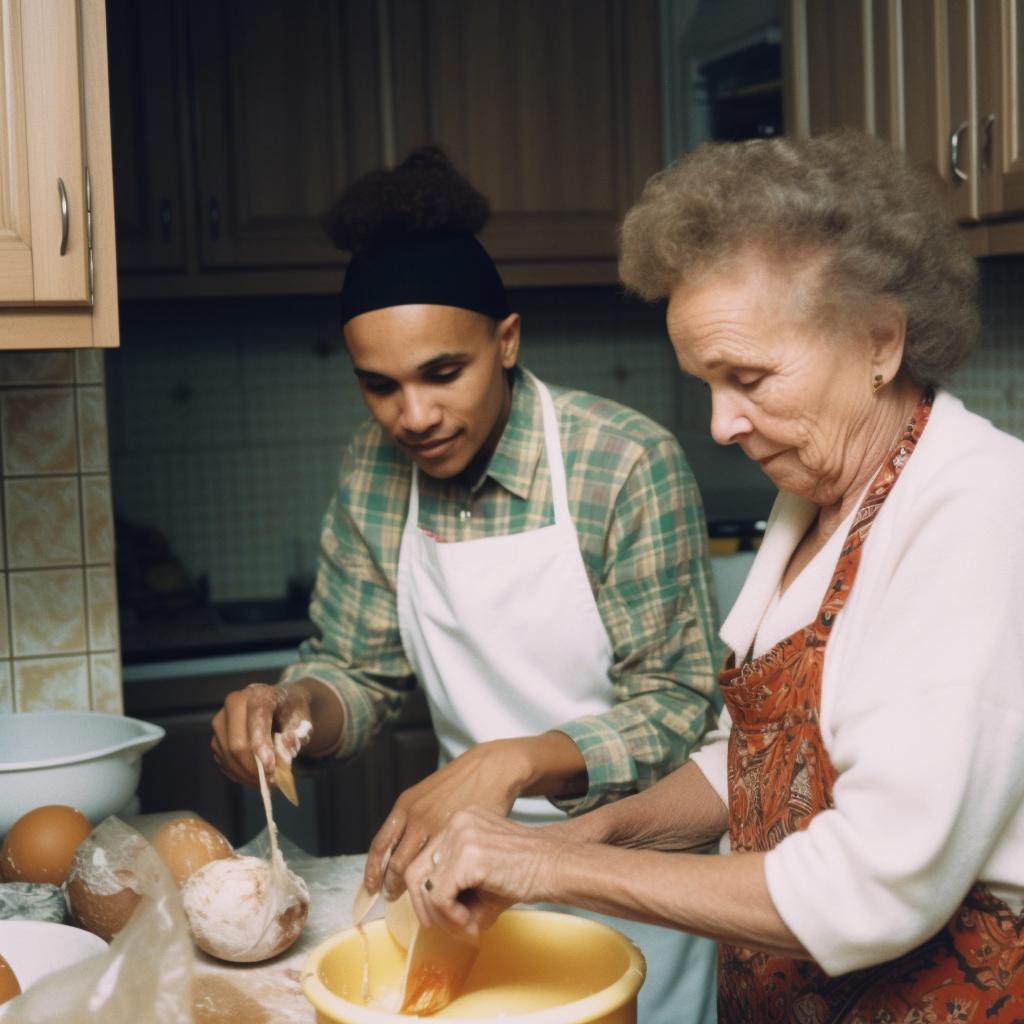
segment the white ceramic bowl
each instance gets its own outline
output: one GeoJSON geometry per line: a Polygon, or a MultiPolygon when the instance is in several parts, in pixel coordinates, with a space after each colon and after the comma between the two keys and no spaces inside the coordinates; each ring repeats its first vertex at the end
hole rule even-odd
{"type": "Polygon", "coordinates": [[[122,811],[134,795],[140,778],[142,755],[165,736],[163,728],[128,717],[92,712],[53,711],[0,715],[0,838],[24,814],[40,805],[61,804],[76,807],[95,825],[108,816],[122,811]]]}
{"type": "Polygon", "coordinates": [[[73,965],[107,950],[107,943],[97,936],[80,928],[55,923],[15,920],[0,920],[0,953],[12,968],[23,993],[40,977],[73,965]]]}

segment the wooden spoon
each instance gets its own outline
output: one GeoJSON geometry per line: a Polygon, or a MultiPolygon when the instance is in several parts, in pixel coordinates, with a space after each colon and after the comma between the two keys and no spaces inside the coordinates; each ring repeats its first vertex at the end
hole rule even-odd
{"type": "Polygon", "coordinates": [[[276,765],[274,775],[274,784],[294,806],[298,806],[299,802],[289,757],[283,746],[280,733],[275,733],[273,737],[273,744],[276,756],[276,765]]]}
{"type": "Polygon", "coordinates": [[[408,952],[402,986],[402,1000],[399,1012],[403,1014],[428,1015],[440,1011],[458,996],[474,964],[479,951],[479,945],[469,940],[458,939],[441,928],[424,928],[416,917],[408,891],[396,901],[385,901],[385,920],[390,932],[408,952]]]}

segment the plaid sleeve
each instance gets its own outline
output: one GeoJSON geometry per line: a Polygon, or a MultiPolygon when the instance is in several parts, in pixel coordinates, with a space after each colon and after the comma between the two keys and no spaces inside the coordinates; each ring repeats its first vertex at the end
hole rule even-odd
{"type": "Polygon", "coordinates": [[[399,631],[395,579],[404,508],[395,487],[394,474],[386,474],[380,459],[360,458],[357,448],[349,447],[337,492],[327,512],[322,527],[320,565],[309,614],[323,636],[306,641],[300,648],[300,660],[282,673],[281,684],[304,678],[315,678],[335,688],[345,707],[346,727],[339,746],[331,754],[339,759],[356,755],[373,735],[396,720],[407,695],[415,686],[415,679],[404,653],[399,631]],[[366,534],[370,531],[377,543],[369,544],[366,534]]]}
{"type": "Polygon", "coordinates": [[[614,649],[614,706],[605,714],[585,717],[560,726],[578,745],[588,766],[589,788],[586,797],[551,801],[572,815],[647,788],[683,764],[715,720],[719,647],[706,529],[699,490],[677,442],[664,437],[635,464],[616,501],[602,577],[596,591],[598,608],[614,649]]]}

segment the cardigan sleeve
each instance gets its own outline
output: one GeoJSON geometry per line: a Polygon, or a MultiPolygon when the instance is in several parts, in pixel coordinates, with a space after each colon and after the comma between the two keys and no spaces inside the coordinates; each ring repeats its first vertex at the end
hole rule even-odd
{"type": "Polygon", "coordinates": [[[767,889],[782,918],[822,967],[834,975],[896,958],[936,933],[949,919],[1009,834],[1019,835],[1016,860],[1024,860],[1024,598],[1024,532],[1020,527],[1024,496],[1024,446],[1000,434],[1003,439],[984,452],[972,451],[923,482],[915,480],[912,501],[893,508],[884,532],[880,518],[866,544],[857,582],[835,626],[826,656],[824,687],[834,687],[825,740],[837,773],[833,808],[820,813],[806,830],[790,835],[765,857],[767,889]]]}

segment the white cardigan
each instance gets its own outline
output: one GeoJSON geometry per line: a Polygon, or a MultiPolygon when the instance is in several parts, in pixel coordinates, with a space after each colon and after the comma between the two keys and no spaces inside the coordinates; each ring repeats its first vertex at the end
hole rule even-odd
{"type": "MultiPolygon", "coordinates": [[[[823,669],[821,719],[824,744],[837,771],[833,809],[820,813],[806,830],[788,837],[766,856],[765,867],[769,894],[784,921],[823,968],[833,975],[896,958],[940,930],[979,878],[1018,913],[1024,904],[1024,443],[994,428],[948,393],[939,392],[921,440],[871,528],[853,589],[832,630],[823,669]]],[[[814,619],[850,525],[846,522],[779,600],[782,572],[818,508],[805,499],[779,494],[761,548],[721,635],[740,660],[752,646],[757,656],[814,619]]],[[[721,727],[692,758],[727,803],[727,740],[730,721],[726,713],[721,727]]]]}

